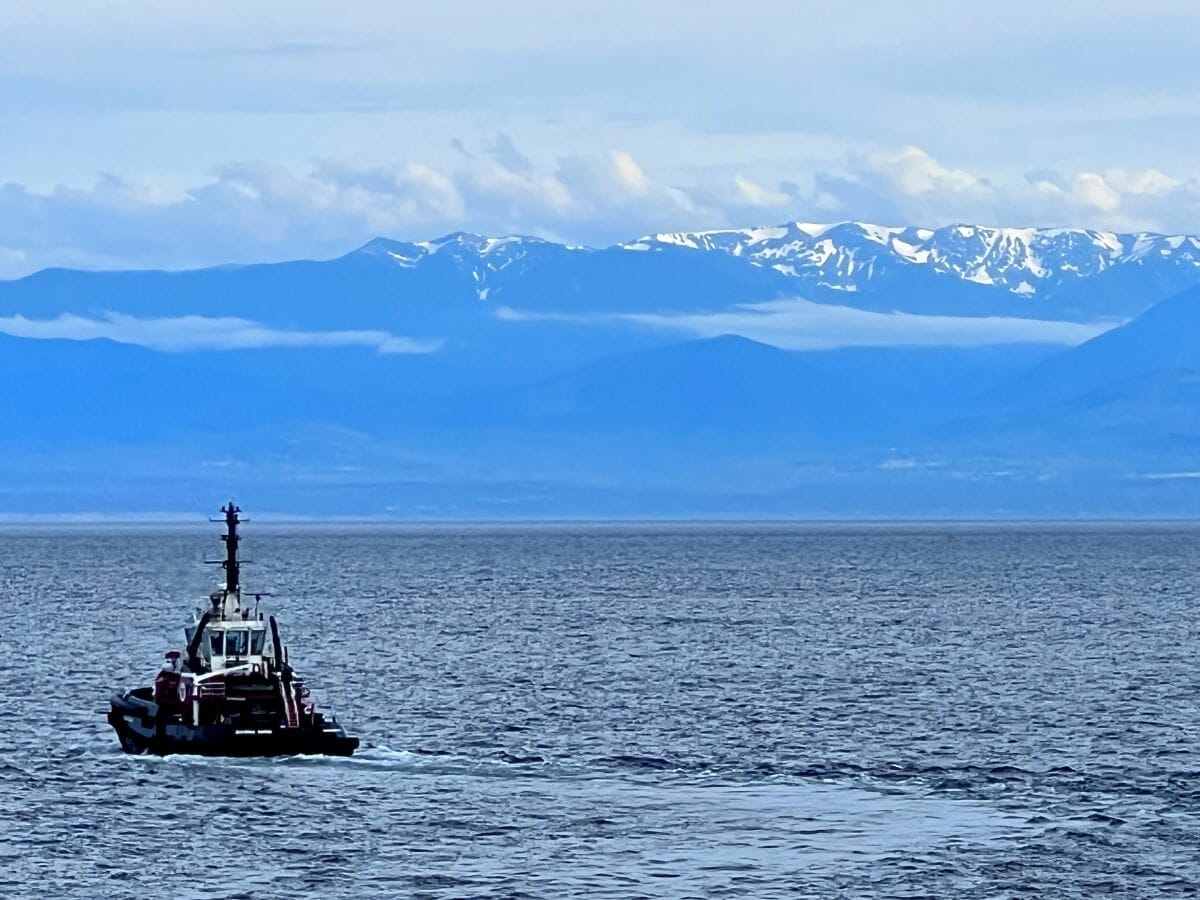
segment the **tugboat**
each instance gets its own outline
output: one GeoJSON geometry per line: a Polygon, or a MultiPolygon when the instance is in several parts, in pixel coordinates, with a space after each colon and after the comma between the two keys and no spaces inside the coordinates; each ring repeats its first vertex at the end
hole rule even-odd
{"type": "Polygon", "coordinates": [[[251,757],[273,757],[299,754],[350,756],[360,743],[335,721],[318,711],[303,680],[291,669],[275,618],[257,611],[260,594],[253,595],[253,609],[242,592],[238,557],[240,510],[232,501],[222,508],[226,559],[219,561],[225,572],[225,586],[209,597],[209,608],[195,611],[192,621],[185,626],[186,650],[169,650],[152,686],[139,687],[113,696],[108,719],[126,752],[137,753],[251,757]]]}

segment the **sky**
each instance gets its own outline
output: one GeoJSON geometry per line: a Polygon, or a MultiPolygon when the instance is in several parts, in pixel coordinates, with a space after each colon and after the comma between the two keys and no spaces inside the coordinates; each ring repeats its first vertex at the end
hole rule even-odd
{"type": "Polygon", "coordinates": [[[528,234],[598,246],[662,230],[850,219],[934,227],[954,222],[1200,232],[1200,71],[1192,63],[1200,9],[1195,3],[1013,2],[987,5],[921,0],[904,3],[761,1],[750,6],[675,0],[573,4],[547,0],[325,3],[306,0],[172,4],[142,0],[5,0],[0,18],[0,278],[15,278],[53,264],[91,268],[167,268],[338,255],[378,235],[413,241],[458,230],[528,234]]]}

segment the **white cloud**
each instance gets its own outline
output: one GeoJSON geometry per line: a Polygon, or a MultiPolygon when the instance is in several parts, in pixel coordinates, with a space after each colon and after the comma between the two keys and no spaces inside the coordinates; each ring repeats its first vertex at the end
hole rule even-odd
{"type": "Polygon", "coordinates": [[[876,169],[890,172],[896,184],[905,194],[916,195],[935,193],[976,193],[983,190],[979,178],[964,170],[948,168],[919,147],[909,146],[894,155],[878,155],[872,158],[872,163],[876,169]]]}
{"type": "Polygon", "coordinates": [[[303,171],[260,162],[231,163],[218,168],[207,182],[172,194],[105,175],[90,190],[62,187],[41,193],[19,184],[0,185],[0,277],[16,277],[47,266],[94,268],[182,268],[216,264],[338,255],[377,235],[422,240],[452,231],[519,232],[591,243],[615,241],[648,223],[676,227],[722,220],[719,211],[698,208],[690,191],[654,182],[630,154],[623,152],[567,155],[537,166],[523,157],[503,135],[487,154],[462,154],[446,163],[402,162],[385,166],[322,159],[303,171]]]}
{"type": "Polygon", "coordinates": [[[1122,169],[1111,169],[1106,172],[1106,180],[1116,190],[1123,193],[1154,195],[1165,195],[1182,186],[1182,182],[1156,169],[1152,168],[1139,172],[1128,172],[1122,169]]]}
{"type": "Polygon", "coordinates": [[[108,312],[102,318],[91,318],[70,314],[63,314],[53,319],[29,319],[19,315],[0,317],[0,333],[27,339],[61,339],[78,341],[104,339],[164,351],[215,350],[240,350],[277,347],[365,347],[384,354],[415,354],[435,352],[439,343],[408,338],[377,330],[307,331],[279,329],[236,317],[207,317],[191,315],[177,317],[143,318],[108,312]]]}
{"type": "Polygon", "coordinates": [[[304,169],[252,161],[219,166],[205,182],[183,188],[103,176],[89,189],[62,187],[40,192],[16,183],[0,185],[0,277],[16,277],[47,266],[94,268],[183,268],[225,263],[339,255],[375,236],[420,240],[459,230],[491,234],[522,233],[599,246],[661,231],[843,219],[933,227],[959,222],[999,225],[1083,226],[1120,230],[1189,231],[1200,221],[1200,179],[1193,175],[1117,168],[1070,172],[1047,170],[1009,179],[951,164],[916,146],[788,168],[777,162],[746,167],[705,167],[664,176],[624,151],[564,154],[548,160],[528,157],[504,134],[478,149],[463,146],[436,163],[412,160],[383,165],[322,158],[304,169]]]}
{"type": "Polygon", "coordinates": [[[732,310],[709,314],[621,314],[586,316],[564,313],[535,313],[509,307],[497,308],[496,315],[504,321],[623,322],[705,338],[733,334],[789,350],[819,350],[855,346],[981,346],[1018,343],[1077,345],[1115,327],[1116,323],[1081,323],[1008,317],[963,317],[874,312],[795,299],[740,306],[732,310]]]}
{"type": "Polygon", "coordinates": [[[789,194],[782,191],[773,191],[765,188],[748,178],[739,174],[734,177],[734,184],[740,197],[748,206],[768,208],[786,207],[792,198],[789,194]]]}
{"type": "Polygon", "coordinates": [[[610,154],[614,171],[619,182],[631,193],[637,195],[645,195],[651,190],[651,184],[642,168],[629,153],[622,151],[615,151],[610,154]]]}
{"type": "Polygon", "coordinates": [[[1168,233],[1192,233],[1200,220],[1200,177],[1172,175],[1153,168],[1136,172],[1115,168],[1098,171],[1064,172],[1044,169],[1020,179],[976,172],[946,165],[921,148],[908,147],[896,154],[851,155],[842,165],[827,166],[813,173],[811,197],[813,209],[832,212],[840,217],[893,224],[915,224],[931,227],[960,222],[991,225],[1084,227],[1120,231],[1146,230],[1168,233]]]}
{"type": "Polygon", "coordinates": [[[963,317],[871,312],[796,299],[777,301],[709,315],[658,315],[630,317],[644,324],[704,337],[735,334],[785,349],[812,350],[851,346],[978,346],[1013,343],[1079,344],[1113,327],[1113,324],[1087,324],[1006,317],[963,317]]]}
{"type": "Polygon", "coordinates": [[[1074,184],[1074,192],[1084,203],[1104,212],[1110,212],[1118,208],[1121,203],[1121,194],[1109,185],[1101,175],[1091,172],[1085,172],[1076,176],[1074,184]]]}

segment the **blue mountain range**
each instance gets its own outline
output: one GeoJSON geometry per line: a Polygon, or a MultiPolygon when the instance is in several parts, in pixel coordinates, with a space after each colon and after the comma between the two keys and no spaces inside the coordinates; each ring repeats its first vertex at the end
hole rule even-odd
{"type": "Polygon", "coordinates": [[[337,259],[165,272],[45,271],[0,285],[0,417],[0,514],[155,513],[202,510],[227,493],[279,513],[400,518],[631,517],[1195,516],[1200,442],[1200,238],[1058,229],[789,224],[776,227],[653,235],[599,250],[529,238],[459,234],[413,243],[377,239],[337,259]]]}

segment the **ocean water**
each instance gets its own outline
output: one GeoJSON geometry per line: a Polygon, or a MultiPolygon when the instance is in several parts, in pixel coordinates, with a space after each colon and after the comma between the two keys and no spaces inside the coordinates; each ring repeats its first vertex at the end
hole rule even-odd
{"type": "Polygon", "coordinates": [[[151,679],[164,650],[181,645],[181,622],[215,582],[216,527],[0,528],[0,897],[234,898],[515,897],[1144,897],[1194,894],[1200,886],[1200,528],[1166,525],[290,527],[247,525],[245,582],[280,619],[292,658],[322,703],[364,741],[355,758],[248,761],[124,756],[104,719],[111,690],[151,679]]]}

